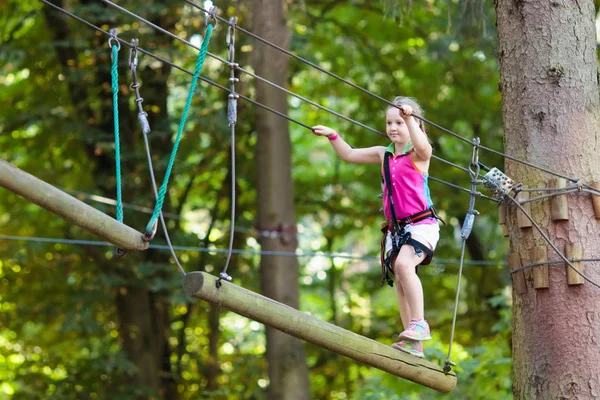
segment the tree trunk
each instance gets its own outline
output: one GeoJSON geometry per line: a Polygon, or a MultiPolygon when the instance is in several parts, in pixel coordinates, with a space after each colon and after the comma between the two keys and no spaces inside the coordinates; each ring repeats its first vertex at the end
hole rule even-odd
{"type": "MultiPolygon", "coordinates": [[[[507,154],[590,184],[600,180],[600,166],[598,134],[599,122],[598,108],[599,104],[594,2],[590,1],[546,1],[498,0],[496,4],[499,39],[500,86],[503,96],[503,115],[505,127],[505,149],[507,154]]],[[[598,342],[600,335],[600,290],[588,283],[576,286],[567,285],[565,264],[549,266],[549,288],[535,289],[528,279],[525,294],[513,289],[514,306],[513,331],[514,370],[513,391],[516,399],[590,399],[600,397],[600,349],[598,342]]],[[[530,203],[532,216],[562,252],[569,243],[583,243],[584,258],[597,257],[600,246],[599,223],[594,218],[590,196],[585,194],[568,195],[569,221],[551,221],[549,200],[530,203]]],[[[529,263],[535,246],[546,248],[548,260],[560,259],[535,228],[518,228],[515,207],[508,207],[511,252],[519,255],[523,264],[529,263]]],[[[525,187],[536,188],[548,185],[551,176],[534,169],[506,160],[506,172],[517,182],[522,182],[525,187]]],[[[596,282],[600,282],[600,271],[594,264],[584,263],[585,274],[596,282]]]]}
{"type": "MultiPolygon", "coordinates": [[[[256,107],[257,147],[258,222],[260,230],[269,230],[281,233],[280,237],[272,238],[262,237],[260,241],[263,250],[274,251],[295,251],[297,246],[291,172],[291,146],[288,127],[288,121],[272,113],[256,107]]],[[[309,399],[308,371],[302,341],[267,326],[267,357],[270,382],[269,391],[269,399],[309,399]]],[[[261,277],[262,293],[266,296],[295,308],[299,308],[298,267],[297,259],[278,256],[262,256],[261,261],[261,277]]],[[[284,48],[289,48],[290,35],[287,28],[284,1],[254,0],[254,33],[284,48]]],[[[256,73],[281,86],[287,86],[289,60],[286,55],[274,49],[255,42],[253,65],[256,73]]],[[[256,100],[287,115],[287,99],[285,93],[256,80],[256,100]]]]}

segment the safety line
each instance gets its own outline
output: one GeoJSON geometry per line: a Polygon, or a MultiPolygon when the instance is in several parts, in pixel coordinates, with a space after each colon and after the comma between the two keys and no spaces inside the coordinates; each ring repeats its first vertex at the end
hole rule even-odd
{"type": "MultiPolygon", "coordinates": [[[[393,107],[399,108],[399,106],[390,101],[339,76],[295,54],[290,51],[279,46],[249,31],[237,26],[238,30],[269,46],[278,50],[293,58],[322,72],[356,89],[393,107]]],[[[561,178],[566,179],[572,182],[578,182],[578,179],[571,178],[543,167],[537,165],[517,158],[485,146],[480,145],[479,148],[513,161],[561,178]]],[[[467,143],[471,143],[471,141],[440,125],[426,119],[420,116],[414,115],[414,117],[421,120],[426,123],[467,143]]],[[[202,7],[189,0],[183,0],[188,4],[205,12],[208,12],[202,7]]],[[[217,15],[217,18],[228,24],[228,22],[217,15]]],[[[595,189],[589,185],[582,185],[590,189],[595,189]]]]}
{"type": "MultiPolygon", "coordinates": [[[[321,252],[303,252],[299,250],[295,252],[271,251],[263,250],[251,250],[233,249],[232,253],[236,254],[251,255],[283,256],[288,257],[318,257],[337,258],[368,261],[379,261],[379,256],[361,255],[355,255],[343,253],[321,252]]],[[[65,244],[110,247],[115,247],[110,243],[102,241],[67,239],[43,237],[20,236],[12,235],[0,235],[0,240],[20,241],[29,242],[38,242],[54,244],[65,244]]],[[[227,253],[228,249],[187,246],[173,246],[174,250],[183,251],[218,253],[227,253]]],[[[466,260],[463,264],[478,266],[504,266],[509,265],[504,261],[466,260]]],[[[442,265],[459,265],[461,260],[443,259],[435,259],[435,263],[442,265]]],[[[160,244],[150,244],[148,248],[159,250],[169,250],[168,245],[160,244]]]]}
{"type": "MultiPolygon", "coordinates": [[[[368,130],[381,136],[387,138],[386,134],[362,123],[345,116],[278,85],[268,80],[242,68],[237,64],[233,64],[234,68],[252,77],[270,85],[322,110],[368,130]]],[[[157,30],[195,49],[199,49],[197,46],[132,12],[116,4],[109,0],[101,0],[114,7],[143,22],[157,30]]],[[[368,93],[392,106],[397,107],[395,104],[332,73],[305,60],[298,56],[292,55],[302,61],[350,85],[368,93]]],[[[574,180],[526,162],[484,146],[479,145],[480,148],[535,168],[562,178],[574,181],[574,180]]],[[[470,140],[461,136],[446,128],[415,114],[414,117],[420,119],[429,124],[467,143],[471,144],[470,140]]],[[[432,157],[448,164],[458,169],[468,172],[466,169],[436,156],[432,154],[432,157]]],[[[252,33],[236,25],[236,29],[262,41],[263,39],[252,33]]],[[[209,52],[207,54],[217,60],[224,64],[231,64],[226,60],[209,52]]],[[[290,55],[294,54],[284,49],[265,40],[265,43],[270,45],[290,55]]],[[[208,11],[186,0],[186,2],[207,13],[208,11]]],[[[230,22],[216,15],[217,19],[222,21],[231,26],[230,22]]]]}
{"type": "MultiPolygon", "coordinates": [[[[281,112],[260,103],[241,94],[237,93],[239,97],[247,101],[279,116],[300,126],[312,131],[312,127],[293,118],[281,112]]],[[[81,18],[45,0],[38,0],[46,4],[47,4],[73,18],[104,34],[109,35],[108,32],[81,18]]],[[[193,73],[171,62],[140,47],[137,47],[138,51],[149,56],[167,64],[181,71],[193,76],[193,73]]],[[[199,75],[199,79],[222,90],[229,92],[229,89],[209,79],[199,75]]],[[[431,179],[452,187],[456,187],[455,185],[437,178],[429,177],[431,179]]],[[[126,41],[117,37],[119,42],[128,46],[132,46],[126,41]]],[[[494,201],[497,200],[482,195],[481,197],[494,201]]],[[[447,163],[451,163],[448,160],[447,163]]]]}
{"type": "MultiPolygon", "coordinates": [[[[232,67],[260,81],[278,89],[309,104],[338,117],[381,136],[387,138],[386,134],[378,130],[319,104],[264,78],[241,67],[236,63],[231,62],[209,52],[207,52],[207,55],[230,67],[232,67]]],[[[201,49],[192,43],[178,36],[134,13],[116,4],[109,0],[102,0],[103,2],[112,6],[155,29],[188,46],[197,50],[201,49]]],[[[432,154],[432,157],[468,173],[468,170],[449,161],[444,160],[432,154]]],[[[236,24],[236,29],[239,27],[236,24]]],[[[231,26],[230,22],[227,23],[231,26]]]]}
{"type": "MultiPolygon", "coordinates": [[[[533,263],[520,267],[510,270],[511,275],[512,274],[541,265],[550,265],[563,264],[566,262],[563,260],[547,260],[533,263]]],[[[567,258],[571,262],[600,262],[600,258],[584,258],[580,259],[572,258],[567,258]]]]}

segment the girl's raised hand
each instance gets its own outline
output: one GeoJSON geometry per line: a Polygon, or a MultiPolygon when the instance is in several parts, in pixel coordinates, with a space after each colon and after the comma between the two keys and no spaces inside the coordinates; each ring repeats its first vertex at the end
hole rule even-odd
{"type": "Polygon", "coordinates": [[[312,131],[315,135],[329,137],[337,134],[337,132],[331,128],[330,128],[326,126],[319,125],[312,127],[312,131]]]}
{"type": "Polygon", "coordinates": [[[405,119],[411,116],[413,111],[412,107],[409,105],[400,105],[399,108],[400,116],[404,119],[405,119]]]}

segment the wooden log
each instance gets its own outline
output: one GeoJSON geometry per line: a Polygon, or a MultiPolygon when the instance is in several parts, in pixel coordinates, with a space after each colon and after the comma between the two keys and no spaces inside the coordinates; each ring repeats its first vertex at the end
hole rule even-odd
{"type": "MultiPolygon", "coordinates": [[[[527,288],[524,271],[518,271],[511,274],[512,276],[513,286],[517,294],[522,294],[527,292],[527,288]]],[[[509,265],[512,270],[520,268],[522,266],[521,259],[519,253],[516,252],[509,255],[509,265]]]]}
{"type": "MultiPolygon", "coordinates": [[[[566,258],[571,259],[583,259],[583,247],[582,243],[566,243],[565,248],[565,254],[566,258]]],[[[566,263],[567,273],[567,279],[568,285],[582,285],[585,281],[583,277],[578,274],[566,263]]],[[[579,272],[584,273],[583,266],[583,262],[579,261],[571,262],[571,263],[579,272]]]]}
{"type": "MultiPolygon", "coordinates": [[[[595,213],[595,217],[596,219],[600,219],[600,196],[598,195],[592,195],[593,208],[595,213]]],[[[591,185],[593,188],[600,191],[600,183],[593,183],[595,184],[591,185]]]]}
{"type": "Polygon", "coordinates": [[[124,250],[131,251],[147,250],[148,244],[142,240],[142,233],[136,231],[51,185],[21,170],[9,163],[0,159],[0,185],[66,220],[92,233],[124,250]]]}
{"type": "Polygon", "coordinates": [[[507,211],[507,206],[505,202],[506,201],[503,201],[499,203],[498,207],[498,211],[499,223],[502,229],[504,237],[508,237],[509,236],[509,232],[506,219],[507,211]]]}
{"type": "Polygon", "coordinates": [[[444,373],[441,367],[429,361],[415,357],[386,345],[359,335],[314,317],[303,312],[223,280],[221,288],[216,287],[217,278],[204,272],[191,272],[185,276],[184,289],[187,294],[215,304],[234,312],[270,326],[296,337],[371,366],[442,392],[451,392],[456,385],[457,380],[455,372],[444,373]]]}
{"type": "MultiPolygon", "coordinates": [[[[551,211],[551,217],[553,221],[559,221],[568,220],[568,198],[566,194],[550,197],[551,211]]],[[[552,178],[549,182],[549,187],[561,189],[565,188],[567,185],[566,179],[562,178],[552,178]]]]}
{"type": "MultiPolygon", "coordinates": [[[[532,227],[532,222],[527,217],[521,209],[517,209],[517,221],[519,228],[527,228],[532,227]]],[[[516,198],[516,200],[520,202],[525,200],[529,200],[530,197],[529,192],[519,192],[516,198]]],[[[528,215],[532,215],[531,214],[530,202],[522,204],[523,209],[527,212],[528,215]]]]}
{"type": "MultiPolygon", "coordinates": [[[[542,264],[533,267],[533,281],[535,289],[549,288],[549,277],[548,264],[542,264]]],[[[547,261],[547,246],[537,246],[533,248],[533,262],[536,263],[540,262],[547,261]]]]}

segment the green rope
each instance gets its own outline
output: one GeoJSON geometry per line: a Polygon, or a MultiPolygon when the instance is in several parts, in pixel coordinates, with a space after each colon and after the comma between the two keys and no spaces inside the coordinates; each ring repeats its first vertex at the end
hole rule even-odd
{"type": "Polygon", "coordinates": [[[183,131],[193,96],[202,67],[205,59],[210,38],[213,28],[212,24],[208,24],[204,41],[201,46],[199,54],[196,63],[192,81],[186,102],[173,148],[168,165],[166,170],[164,179],[159,191],[157,200],[153,214],[146,228],[146,234],[151,234],[153,226],[161,212],[168,185],[169,179],[183,131]]]}
{"type": "Polygon", "coordinates": [[[115,148],[116,172],[116,188],[117,194],[116,217],[119,222],[123,222],[123,210],[121,190],[120,146],[119,131],[118,99],[118,49],[117,45],[112,45],[112,66],[111,70],[112,80],[113,104],[114,113],[114,126],[115,148]]]}

